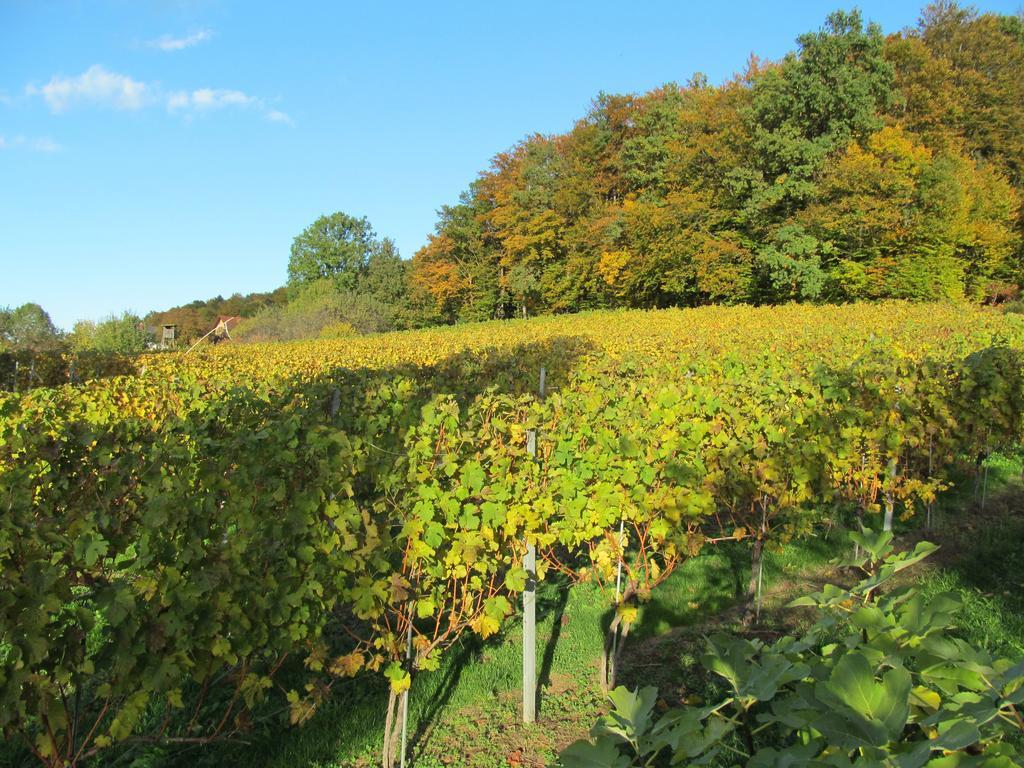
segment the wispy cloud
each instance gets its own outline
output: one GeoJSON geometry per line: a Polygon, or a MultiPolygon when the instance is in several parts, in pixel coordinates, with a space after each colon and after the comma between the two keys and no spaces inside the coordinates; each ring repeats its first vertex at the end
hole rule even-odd
{"type": "Polygon", "coordinates": [[[272,122],[283,123],[289,125],[294,125],[294,122],[289,115],[281,111],[275,109],[271,109],[265,113],[266,119],[272,122]]]}
{"type": "Polygon", "coordinates": [[[61,151],[63,147],[52,139],[47,137],[39,137],[35,138],[18,135],[8,139],[4,136],[0,136],[0,150],[15,149],[26,149],[30,151],[44,153],[52,153],[61,151]]]}
{"type": "Polygon", "coordinates": [[[44,86],[26,85],[25,92],[29,95],[39,95],[46,101],[52,112],[59,113],[78,103],[89,103],[100,106],[106,106],[121,110],[138,110],[146,104],[150,96],[151,88],[145,83],[135,80],[128,76],[112,72],[97,64],[75,77],[55,75],[44,86]]]}
{"type": "Polygon", "coordinates": [[[238,90],[201,88],[190,92],[184,91],[178,91],[170,94],[167,98],[167,108],[172,111],[187,109],[200,110],[211,110],[226,107],[239,107],[260,106],[259,100],[238,90]]]}
{"type": "Polygon", "coordinates": [[[82,104],[131,111],[162,104],[169,112],[190,118],[195,114],[225,109],[247,109],[263,115],[268,121],[292,125],[293,121],[286,113],[268,106],[264,100],[236,89],[212,88],[201,88],[190,90],[166,90],[159,83],[138,81],[127,75],[110,71],[97,63],[78,76],[70,77],[55,74],[45,86],[30,84],[25,87],[25,94],[43,97],[53,114],[62,113],[74,106],[82,104]]]}
{"type": "Polygon", "coordinates": [[[167,34],[153,40],[147,41],[146,46],[167,52],[174,52],[189,48],[211,39],[213,35],[212,29],[203,28],[190,33],[182,37],[177,37],[167,34]]]}
{"type": "Polygon", "coordinates": [[[268,121],[290,125],[294,124],[292,118],[284,112],[270,107],[261,99],[238,90],[202,88],[190,91],[178,91],[170,93],[166,98],[167,109],[172,113],[179,113],[191,117],[193,113],[207,112],[227,108],[245,108],[263,114],[268,121]]]}

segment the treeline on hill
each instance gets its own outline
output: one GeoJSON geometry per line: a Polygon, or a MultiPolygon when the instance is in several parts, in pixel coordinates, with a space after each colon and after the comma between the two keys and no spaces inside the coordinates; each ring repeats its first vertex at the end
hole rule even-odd
{"type": "Polygon", "coordinates": [[[41,357],[49,354],[84,353],[134,354],[146,350],[153,337],[142,318],[129,311],[108,317],[98,322],[83,320],[77,321],[70,333],[65,333],[54,324],[50,316],[38,303],[26,303],[15,308],[0,307],[0,353],[41,357]]]}
{"type": "Polygon", "coordinates": [[[800,36],[797,50],[776,63],[750,59],[744,72],[718,87],[698,73],[684,86],[668,84],[644,95],[599,95],[588,114],[565,135],[534,135],[498,155],[455,205],[441,208],[435,232],[409,263],[401,260],[389,239],[378,240],[368,222],[341,213],[320,217],[292,245],[287,303],[273,306],[240,330],[240,337],[255,340],[328,337],[409,327],[611,307],[651,307],[882,299],[1003,301],[1016,297],[1022,277],[1021,189],[1024,178],[1024,27],[1022,16],[1000,16],[940,1],[924,9],[918,27],[887,36],[855,11],[832,13],[821,30],[800,36]]]}
{"type": "Polygon", "coordinates": [[[197,300],[162,311],[154,311],[147,314],[144,319],[145,325],[154,329],[164,325],[175,325],[178,339],[187,342],[201,338],[217,325],[219,319],[223,317],[250,317],[265,309],[285,303],[287,299],[287,290],[283,287],[270,292],[257,292],[244,295],[236,293],[227,298],[219,295],[207,300],[197,300]]]}
{"type": "Polygon", "coordinates": [[[74,383],[97,377],[135,372],[134,357],[158,345],[160,327],[165,324],[176,325],[176,342],[190,343],[208,334],[222,317],[250,317],[267,308],[286,302],[288,294],[285,287],[267,293],[235,294],[226,299],[220,296],[204,301],[197,301],[162,312],[151,312],[143,318],[129,311],[107,317],[99,321],[79,320],[70,332],[64,332],[54,324],[50,316],[38,303],[26,303],[16,307],[0,307],[0,390],[16,391],[38,386],[51,386],[67,382],[74,383]]]}
{"type": "Polygon", "coordinates": [[[75,383],[91,378],[135,372],[135,364],[132,357],[145,350],[151,338],[138,317],[129,312],[107,318],[99,322],[79,321],[71,333],[64,333],[55,325],[47,312],[37,303],[27,303],[15,308],[0,307],[0,390],[18,391],[38,386],[52,386],[64,383],[75,383]]]}
{"type": "Polygon", "coordinates": [[[190,343],[204,336],[223,318],[240,317],[241,321],[231,332],[231,339],[249,341],[277,341],[317,338],[339,338],[420,325],[410,312],[407,298],[408,262],[402,260],[393,242],[387,238],[379,239],[366,218],[357,218],[338,212],[320,217],[293,240],[288,269],[288,285],[267,293],[256,293],[194,302],[162,312],[153,312],[146,316],[147,324],[154,327],[170,324],[176,325],[176,337],[179,343],[190,343]]]}
{"type": "Polygon", "coordinates": [[[698,74],[683,88],[671,83],[644,95],[600,95],[587,115],[565,135],[533,135],[497,157],[455,205],[442,208],[435,233],[413,259],[411,295],[434,320],[455,321],[625,305],[639,307],[803,300],[1002,298],[1015,292],[1021,278],[1021,186],[1024,179],[1024,26],[1023,18],[976,12],[946,1],[927,6],[917,28],[885,37],[877,24],[864,25],[859,12],[831,14],[822,30],[799,37],[797,51],[772,64],[752,58],[743,73],[717,87],[698,74]]]}
{"type": "Polygon", "coordinates": [[[743,73],[717,86],[698,73],[684,86],[670,83],[643,95],[599,95],[588,114],[563,135],[534,135],[496,156],[455,205],[441,207],[434,233],[410,261],[402,260],[391,239],[379,238],[367,220],[340,212],[320,217],[293,241],[286,286],[271,293],[210,299],[147,315],[147,326],[175,323],[182,342],[200,338],[224,316],[245,318],[231,338],[251,341],[326,338],[458,322],[603,308],[886,299],[1004,301],[1017,297],[1022,279],[1022,186],[1024,182],[1024,17],[977,12],[950,2],[927,5],[917,27],[886,36],[857,12],[834,12],[821,29],[798,37],[797,50],[775,63],[751,58],[743,73]]]}

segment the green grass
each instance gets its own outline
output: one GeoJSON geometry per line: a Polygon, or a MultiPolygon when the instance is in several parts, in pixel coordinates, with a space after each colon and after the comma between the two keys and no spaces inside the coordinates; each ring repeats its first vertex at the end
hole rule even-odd
{"type": "Polygon", "coordinates": [[[931,537],[943,546],[919,585],[927,597],[946,591],[957,593],[964,604],[958,623],[963,636],[974,644],[1011,657],[1024,657],[1024,488],[1021,484],[1021,463],[1016,457],[994,456],[989,461],[989,488],[984,509],[973,498],[972,487],[966,483],[940,528],[931,537]]]}
{"type": "MultiPolygon", "coordinates": [[[[417,675],[410,696],[410,737],[412,753],[419,766],[443,765],[451,755],[462,755],[473,766],[508,765],[508,755],[529,751],[524,760],[551,760],[559,746],[585,733],[603,705],[603,697],[597,685],[597,663],[611,612],[599,590],[590,585],[569,586],[552,580],[541,585],[538,595],[538,669],[541,677],[540,722],[530,727],[520,724],[521,626],[513,622],[497,641],[482,643],[471,638],[449,651],[438,671],[417,675]]],[[[310,722],[298,729],[269,729],[248,746],[227,745],[182,753],[168,764],[211,766],[237,762],[269,768],[375,765],[379,753],[387,691],[385,685],[372,677],[340,682],[338,691],[310,722]]],[[[750,568],[733,554],[722,550],[688,561],[655,591],[653,598],[643,609],[631,643],[640,643],[673,627],[692,625],[741,602],[747,575],[734,572],[737,567],[750,568]]],[[[784,569],[783,554],[769,557],[769,569],[784,569]]]]}
{"type": "MultiPolygon", "coordinates": [[[[512,622],[497,641],[485,643],[470,639],[449,651],[439,670],[416,677],[410,696],[410,749],[417,765],[425,768],[439,765],[506,766],[518,757],[527,765],[551,762],[559,747],[585,734],[603,706],[604,698],[597,684],[597,663],[611,612],[600,591],[593,586],[543,582],[538,595],[538,667],[541,679],[539,723],[528,727],[520,723],[521,626],[512,622]]],[[[371,676],[340,682],[337,692],[309,723],[297,729],[268,728],[248,745],[224,745],[163,757],[156,765],[207,766],[242,763],[253,768],[360,766],[377,764],[387,693],[385,685],[371,676]]],[[[700,629],[708,619],[742,604],[749,572],[748,551],[744,545],[725,545],[687,562],[653,593],[652,600],[644,606],[626,650],[622,682],[636,685],[653,675],[642,666],[648,643],[682,628],[700,629]]],[[[834,534],[832,539],[816,538],[767,554],[765,568],[766,594],[773,584],[793,574],[823,567],[835,553],[840,537],[834,534]]],[[[671,683],[685,672],[685,665],[672,658],[657,663],[653,676],[671,683]]]]}
{"type": "MultiPolygon", "coordinates": [[[[519,724],[521,651],[519,626],[513,624],[496,644],[469,643],[451,652],[439,672],[418,676],[410,700],[413,755],[418,766],[463,765],[486,767],[550,762],[558,746],[585,735],[604,702],[596,683],[596,665],[610,612],[594,587],[547,583],[540,594],[539,661],[542,677],[540,724],[528,727],[519,724]]],[[[943,526],[932,533],[946,549],[939,564],[926,570],[919,583],[927,595],[956,590],[965,604],[960,629],[969,641],[1012,656],[1024,655],[1024,524],[1024,494],[1014,482],[1020,475],[1020,462],[1012,458],[994,457],[990,462],[985,514],[977,509],[973,482],[965,481],[944,497],[934,519],[943,526]]],[[[644,606],[628,645],[619,680],[629,685],[658,683],[667,704],[707,691],[708,680],[697,663],[710,618],[727,626],[736,619],[749,576],[748,548],[732,543],[687,562],[654,592],[651,602],[644,606]]],[[[330,705],[303,729],[287,733],[273,750],[251,764],[270,767],[370,765],[376,761],[382,727],[385,688],[356,682],[360,692],[330,705]]],[[[847,546],[844,531],[834,530],[767,553],[765,563],[765,625],[776,626],[784,602],[796,595],[819,587],[828,574],[828,562],[847,546]]],[[[901,535],[911,534],[921,523],[917,518],[902,525],[901,535]]]]}

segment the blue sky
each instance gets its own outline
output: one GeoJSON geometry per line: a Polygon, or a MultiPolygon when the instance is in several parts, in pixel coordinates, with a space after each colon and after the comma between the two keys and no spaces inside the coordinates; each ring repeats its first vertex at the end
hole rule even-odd
{"type": "MultiPolygon", "coordinates": [[[[79,0],[71,3],[0,0],[0,306],[36,301],[62,326],[128,309],[142,313],[199,298],[272,289],[284,282],[291,239],[320,214],[339,210],[368,217],[380,235],[393,237],[406,258],[425,242],[440,205],[453,202],[492,156],[531,132],[562,132],[584,113],[596,93],[642,91],[704,71],[716,83],[740,69],[751,52],[773,59],[792,49],[796,35],[818,27],[839,1],[820,2],[598,2],[346,3],[263,3],[222,0],[79,0]]],[[[891,32],[916,22],[920,2],[860,2],[865,15],[891,32]]],[[[989,1],[981,8],[1014,13],[1020,2],[989,1]]]]}

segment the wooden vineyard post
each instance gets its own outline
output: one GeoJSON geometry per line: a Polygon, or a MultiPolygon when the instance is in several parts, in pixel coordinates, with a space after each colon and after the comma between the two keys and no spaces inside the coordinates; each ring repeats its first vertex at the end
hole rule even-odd
{"type": "MultiPolygon", "coordinates": [[[[523,723],[532,723],[536,721],[537,685],[536,656],[536,548],[534,543],[528,541],[523,561],[523,566],[526,573],[526,585],[523,592],[523,679],[522,683],[523,699],[523,723]]],[[[535,459],[537,452],[537,437],[536,430],[528,430],[527,435],[527,451],[535,459]]],[[[541,366],[539,388],[541,401],[545,397],[546,369],[541,366]]]]}
{"type": "MultiPolygon", "coordinates": [[[[401,709],[402,722],[401,739],[400,764],[401,768],[406,768],[408,733],[408,710],[409,688],[402,692],[401,709]]],[[[413,609],[410,604],[410,611],[409,624],[407,632],[406,663],[409,669],[409,674],[412,674],[412,651],[413,609]]]]}

